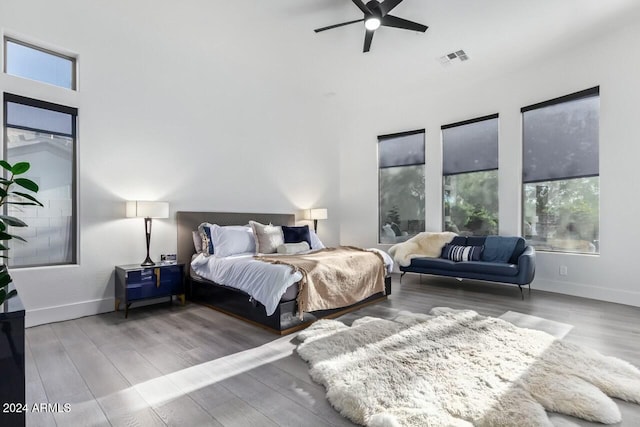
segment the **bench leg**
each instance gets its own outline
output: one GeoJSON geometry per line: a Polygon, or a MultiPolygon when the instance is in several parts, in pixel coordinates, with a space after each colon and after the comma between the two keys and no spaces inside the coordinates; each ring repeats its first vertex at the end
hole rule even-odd
{"type": "Polygon", "coordinates": [[[404,271],[401,273],[400,280],[400,284],[401,284],[403,276],[407,273],[404,271]]]}
{"type": "Polygon", "coordinates": [[[519,283],[518,285],[521,295],[521,299],[524,300],[524,297],[522,287],[519,283]]]}

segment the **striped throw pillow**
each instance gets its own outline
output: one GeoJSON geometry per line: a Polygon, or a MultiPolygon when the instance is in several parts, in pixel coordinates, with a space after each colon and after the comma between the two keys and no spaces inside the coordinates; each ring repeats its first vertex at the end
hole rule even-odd
{"type": "Polygon", "coordinates": [[[461,261],[479,261],[483,250],[484,246],[467,246],[453,245],[447,244],[443,252],[443,258],[458,262],[461,261]]]}

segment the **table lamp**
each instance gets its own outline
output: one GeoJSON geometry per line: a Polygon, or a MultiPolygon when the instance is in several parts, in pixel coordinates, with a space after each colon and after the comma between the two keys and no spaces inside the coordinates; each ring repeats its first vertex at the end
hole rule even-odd
{"type": "Polygon", "coordinates": [[[317,221],[321,219],[323,220],[328,218],[328,210],[325,208],[318,208],[314,209],[310,209],[308,214],[309,218],[309,219],[313,220],[314,224],[314,231],[318,232],[317,231],[317,221]]]}
{"type": "Polygon", "coordinates": [[[169,218],[169,202],[145,201],[126,201],[126,217],[140,217],[144,218],[145,222],[146,250],[146,258],[140,266],[152,266],[156,264],[151,259],[149,255],[149,251],[151,232],[152,218],[169,218]]]}

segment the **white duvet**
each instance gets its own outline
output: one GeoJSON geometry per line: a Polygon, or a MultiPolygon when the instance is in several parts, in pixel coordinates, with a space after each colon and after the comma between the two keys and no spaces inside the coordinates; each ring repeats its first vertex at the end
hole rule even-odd
{"type": "MultiPolygon", "coordinates": [[[[279,264],[273,264],[256,260],[253,253],[244,253],[226,257],[206,256],[200,253],[192,260],[191,265],[195,273],[204,278],[219,284],[236,288],[243,291],[265,306],[267,315],[273,315],[282,297],[288,288],[302,278],[302,274],[298,272],[293,272],[291,267],[279,264]]],[[[393,270],[393,260],[386,252],[372,248],[368,250],[380,253],[383,258],[388,274],[393,270]]]]}

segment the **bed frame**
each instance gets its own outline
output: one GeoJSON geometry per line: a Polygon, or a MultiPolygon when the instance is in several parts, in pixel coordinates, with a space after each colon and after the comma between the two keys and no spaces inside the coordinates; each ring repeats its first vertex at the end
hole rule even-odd
{"type": "Polygon", "coordinates": [[[193,212],[179,211],[176,216],[177,222],[177,261],[185,264],[187,297],[192,301],[209,307],[279,334],[285,335],[304,328],[320,318],[331,318],[383,300],[391,293],[391,277],[385,277],[385,294],[377,293],[360,302],[345,308],[304,313],[304,318],[300,319],[297,313],[296,301],[286,301],[279,304],[273,315],[267,317],[265,308],[262,304],[250,299],[249,295],[242,291],[212,282],[208,280],[193,278],[190,273],[190,264],[192,256],[195,252],[192,235],[192,231],[196,230],[199,224],[206,222],[222,225],[238,225],[247,224],[250,219],[266,224],[295,225],[295,216],[290,214],[246,213],[212,212],[193,212]]]}

